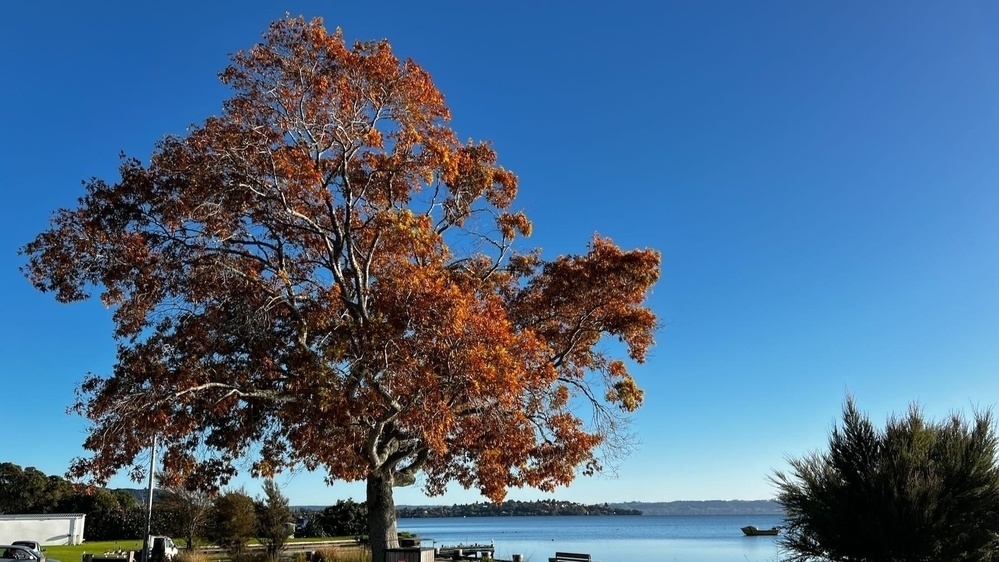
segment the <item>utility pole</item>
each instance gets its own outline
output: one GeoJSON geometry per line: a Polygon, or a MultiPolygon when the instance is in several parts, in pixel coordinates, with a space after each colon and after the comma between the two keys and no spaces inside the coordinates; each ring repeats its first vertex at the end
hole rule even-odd
{"type": "Polygon", "coordinates": [[[150,464],[147,497],[147,508],[145,534],[143,544],[143,562],[150,562],[151,558],[151,550],[152,546],[150,541],[152,512],[154,485],[154,477],[157,439],[154,435],[150,458],[150,464]]]}

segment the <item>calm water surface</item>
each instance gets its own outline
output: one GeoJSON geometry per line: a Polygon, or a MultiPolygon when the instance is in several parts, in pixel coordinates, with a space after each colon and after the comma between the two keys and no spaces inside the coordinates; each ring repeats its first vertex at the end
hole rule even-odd
{"type": "Polygon", "coordinates": [[[509,560],[513,554],[521,554],[526,562],[545,562],[558,551],[591,553],[595,562],[778,562],[779,552],[776,537],[745,537],[739,528],[746,525],[768,528],[781,524],[781,516],[545,516],[399,519],[399,530],[417,533],[423,539],[422,546],[462,543],[495,543],[496,558],[509,560]]]}

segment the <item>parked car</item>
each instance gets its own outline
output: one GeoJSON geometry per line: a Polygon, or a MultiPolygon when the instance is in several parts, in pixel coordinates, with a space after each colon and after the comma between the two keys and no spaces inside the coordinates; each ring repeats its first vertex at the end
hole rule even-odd
{"type": "MultiPolygon", "coordinates": [[[[0,545],[0,562],[59,562],[53,559],[46,559],[45,555],[40,551],[20,544],[16,545],[0,545]]],[[[27,541],[17,541],[21,543],[27,541]]]]}
{"type": "Polygon", "coordinates": [[[42,546],[38,541],[22,540],[18,540],[11,543],[12,546],[25,546],[33,550],[40,552],[45,552],[42,546]]]}

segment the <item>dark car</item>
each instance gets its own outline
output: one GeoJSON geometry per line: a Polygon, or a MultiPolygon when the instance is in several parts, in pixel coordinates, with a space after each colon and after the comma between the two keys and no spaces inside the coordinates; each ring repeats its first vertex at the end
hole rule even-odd
{"type": "MultiPolygon", "coordinates": [[[[15,545],[0,545],[0,562],[46,562],[46,558],[41,551],[22,545],[15,545]]],[[[52,559],[47,562],[57,562],[52,559]]],[[[22,543],[27,541],[18,541],[22,543]]]]}
{"type": "Polygon", "coordinates": [[[11,543],[12,546],[24,546],[29,548],[38,552],[44,552],[42,545],[37,541],[22,540],[18,540],[11,543]]]}

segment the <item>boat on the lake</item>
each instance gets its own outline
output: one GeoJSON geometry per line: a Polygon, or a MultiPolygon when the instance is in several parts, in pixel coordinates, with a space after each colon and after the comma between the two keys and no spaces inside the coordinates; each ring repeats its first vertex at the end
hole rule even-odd
{"type": "Polygon", "coordinates": [[[745,535],[750,536],[773,536],[778,535],[780,528],[775,526],[769,529],[760,529],[753,525],[749,525],[741,528],[745,535]]]}

